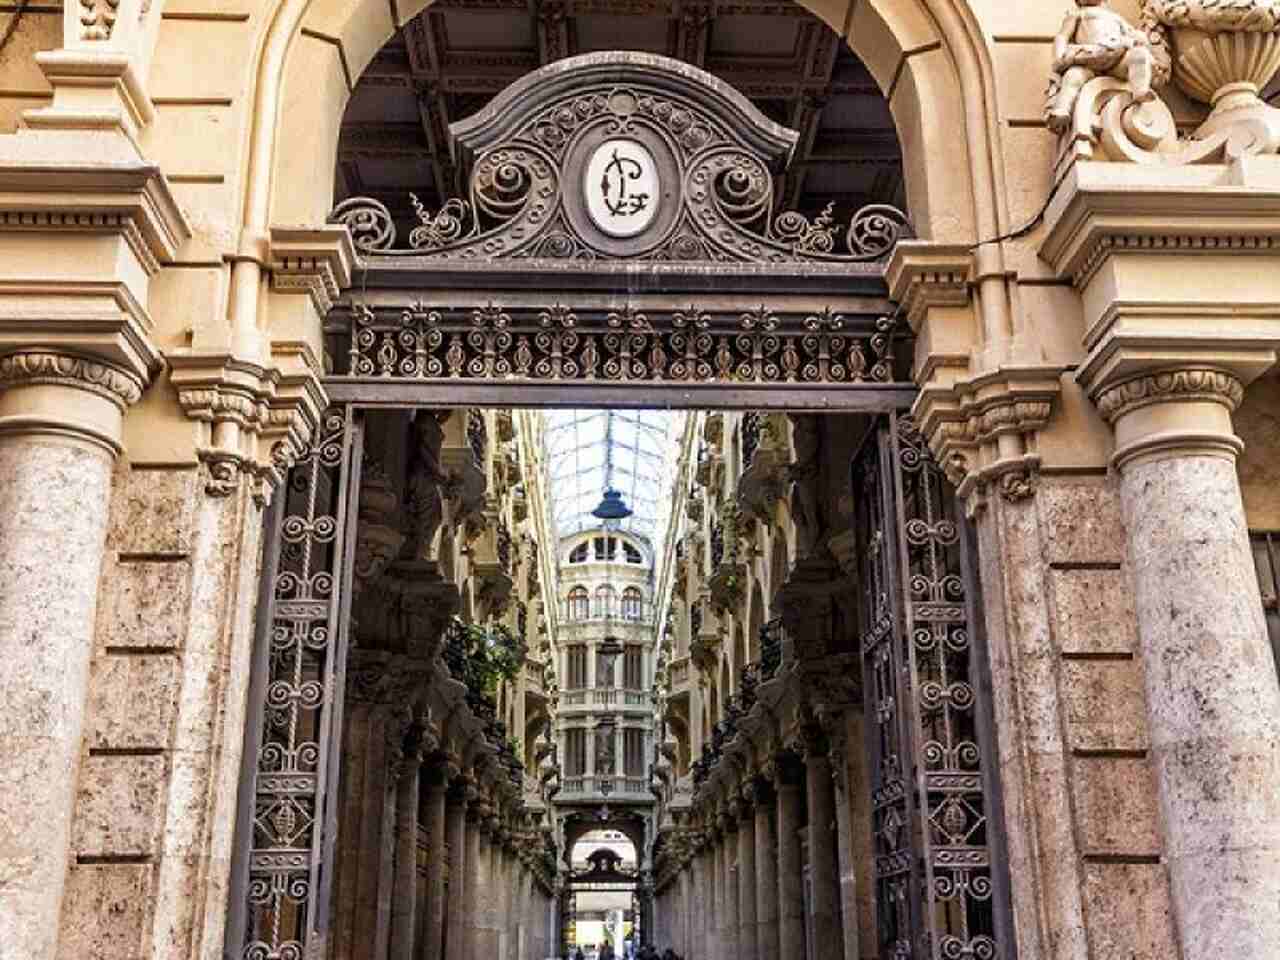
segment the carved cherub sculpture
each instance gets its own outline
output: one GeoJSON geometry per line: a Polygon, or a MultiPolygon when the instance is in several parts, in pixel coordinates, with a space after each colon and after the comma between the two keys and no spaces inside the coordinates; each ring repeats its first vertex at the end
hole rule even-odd
{"type": "Polygon", "coordinates": [[[1149,38],[1108,7],[1108,0],[1076,0],[1077,9],[1068,15],[1054,42],[1053,74],[1045,116],[1051,129],[1060,133],[1069,128],[1075,104],[1085,84],[1099,76],[1109,76],[1127,83],[1136,102],[1148,102],[1156,98],[1153,88],[1155,61],[1149,38]]]}

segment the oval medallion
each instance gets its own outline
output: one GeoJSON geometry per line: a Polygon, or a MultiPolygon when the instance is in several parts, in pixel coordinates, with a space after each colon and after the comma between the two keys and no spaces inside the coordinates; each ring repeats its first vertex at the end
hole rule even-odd
{"type": "Polygon", "coordinates": [[[656,216],[660,193],[659,177],[653,156],[643,144],[629,139],[610,139],[598,145],[585,167],[583,188],[588,214],[596,226],[607,235],[622,238],[636,236],[647,228],[656,216]]]}

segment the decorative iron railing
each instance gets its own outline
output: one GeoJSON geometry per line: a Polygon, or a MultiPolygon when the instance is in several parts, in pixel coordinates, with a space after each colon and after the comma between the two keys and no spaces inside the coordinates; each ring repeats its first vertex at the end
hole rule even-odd
{"type": "MultiPolygon", "coordinates": [[[[420,303],[408,309],[385,309],[354,302],[334,309],[327,323],[329,353],[337,363],[336,376],[396,380],[464,380],[708,382],[724,381],[758,384],[888,384],[910,378],[897,359],[896,342],[910,333],[886,316],[845,316],[828,310],[788,314],[761,307],[755,311],[728,313],[691,308],[666,311],[643,311],[627,306],[614,312],[549,303],[541,307],[476,306],[469,309],[434,308],[420,303]]],[[[479,459],[483,457],[483,425],[469,426],[468,436],[479,459]]]]}

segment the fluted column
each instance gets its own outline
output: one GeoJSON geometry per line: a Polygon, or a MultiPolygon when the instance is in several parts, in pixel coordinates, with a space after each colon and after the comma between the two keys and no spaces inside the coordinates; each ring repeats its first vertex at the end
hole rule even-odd
{"type": "Polygon", "coordinates": [[[759,953],[757,923],[755,814],[751,803],[742,799],[731,808],[738,819],[737,845],[738,925],[737,955],[742,960],[758,960],[759,953]]]}
{"type": "Polygon", "coordinates": [[[1244,397],[1240,379],[1219,369],[1187,367],[1138,376],[1099,390],[1097,407],[1115,427],[1117,450],[1113,463],[1118,471],[1145,678],[1148,725],[1165,831],[1164,841],[1179,938],[1185,960],[1230,956],[1239,960],[1274,958],[1280,939],[1280,693],[1250,547],[1236,464],[1242,445],[1233,432],[1231,413],[1244,397]]]}
{"type": "Polygon", "coordinates": [[[424,824],[428,840],[428,875],[424,896],[421,960],[443,960],[444,927],[446,915],[445,904],[445,853],[448,825],[448,782],[459,773],[457,763],[445,757],[426,772],[425,795],[422,806],[424,824]]]}
{"type": "Polygon", "coordinates": [[[754,852],[757,942],[758,960],[779,960],[778,931],[778,861],[771,812],[775,803],[772,789],[764,778],[757,778],[752,787],[754,791],[754,852]]]}
{"type": "Polygon", "coordinates": [[[806,797],[808,814],[809,868],[810,873],[812,925],[814,941],[813,960],[842,960],[844,952],[836,846],[834,791],[830,763],[825,753],[816,748],[809,750],[805,759],[806,775],[806,797]]]}
{"type": "Polygon", "coordinates": [[[803,865],[800,830],[804,808],[803,781],[803,768],[796,757],[787,755],[779,760],[776,790],[778,870],[778,910],[779,954],[782,960],[806,957],[806,932],[804,912],[803,865]]]}
{"type": "Polygon", "coordinates": [[[445,829],[449,844],[449,910],[445,925],[444,956],[449,960],[470,960],[467,942],[468,917],[467,912],[467,877],[472,876],[467,860],[467,851],[471,844],[471,824],[467,822],[467,802],[472,790],[466,778],[458,778],[448,792],[448,803],[444,811],[445,829]]]}

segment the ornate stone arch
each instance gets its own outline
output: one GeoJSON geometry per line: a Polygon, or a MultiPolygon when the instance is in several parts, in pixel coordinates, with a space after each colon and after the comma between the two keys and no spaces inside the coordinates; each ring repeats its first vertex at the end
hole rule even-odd
{"type": "MultiPolygon", "coordinates": [[[[800,0],[801,4],[834,29],[866,63],[889,100],[903,147],[909,206],[919,234],[929,240],[960,242],[996,235],[1004,220],[1001,176],[995,165],[997,118],[989,50],[967,0],[868,0],[852,5],[826,0],[800,0]],[[969,163],[956,165],[957,137],[963,141],[969,163]]],[[[339,124],[351,86],[396,28],[387,6],[372,0],[343,3],[332,0],[283,0],[267,27],[257,65],[255,108],[246,175],[245,229],[250,236],[264,236],[270,224],[322,223],[330,205],[339,124]],[[313,190],[295,190],[302,173],[313,190]]],[[[416,0],[398,11],[403,21],[419,13],[429,3],[416,0]]]]}

